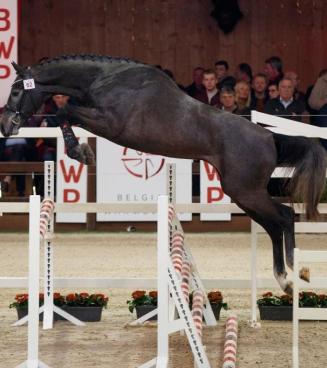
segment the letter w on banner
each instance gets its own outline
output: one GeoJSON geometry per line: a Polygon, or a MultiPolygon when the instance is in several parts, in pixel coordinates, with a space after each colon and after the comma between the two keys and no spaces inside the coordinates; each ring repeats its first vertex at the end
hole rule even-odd
{"type": "Polygon", "coordinates": [[[0,0],[0,86],[1,84],[0,93],[0,108],[4,106],[7,101],[10,92],[11,86],[16,76],[13,68],[11,65],[11,61],[17,61],[17,36],[18,32],[17,27],[18,22],[17,7],[17,0],[0,0]]]}
{"type": "MultiPolygon", "coordinates": [[[[63,138],[58,138],[57,141],[57,203],[86,203],[87,199],[87,167],[79,162],[71,159],[66,155],[65,150],[64,142],[63,138]]],[[[62,223],[86,223],[86,213],[58,213],[56,217],[56,221],[62,223]]],[[[87,138],[80,138],[78,142],[82,143],[87,142],[87,138]]]]}
{"type": "MultiPolygon", "coordinates": [[[[231,203],[230,197],[224,194],[222,189],[221,184],[218,173],[214,167],[208,163],[204,161],[200,161],[200,202],[205,204],[214,203],[231,203]]],[[[201,221],[231,221],[231,213],[201,213],[200,217],[201,221]]]]}

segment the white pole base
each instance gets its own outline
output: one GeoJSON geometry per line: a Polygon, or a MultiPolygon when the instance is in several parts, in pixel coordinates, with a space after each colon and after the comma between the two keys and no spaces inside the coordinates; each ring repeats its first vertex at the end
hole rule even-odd
{"type": "Polygon", "coordinates": [[[252,328],[257,329],[261,328],[261,323],[254,320],[250,321],[248,321],[248,325],[252,328]]]}
{"type": "Polygon", "coordinates": [[[157,358],[155,358],[149,361],[150,362],[145,363],[140,366],[137,367],[140,368],[153,368],[157,367],[157,358]]]}
{"type": "Polygon", "coordinates": [[[28,360],[15,367],[16,368],[51,368],[40,360],[34,361],[28,361],[28,360]]]}

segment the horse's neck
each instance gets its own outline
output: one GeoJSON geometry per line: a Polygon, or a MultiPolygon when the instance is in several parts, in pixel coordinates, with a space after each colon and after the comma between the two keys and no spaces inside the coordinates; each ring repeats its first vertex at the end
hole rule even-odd
{"type": "Polygon", "coordinates": [[[76,97],[80,97],[86,93],[90,85],[101,71],[101,67],[97,64],[91,65],[81,62],[77,63],[71,62],[59,62],[55,63],[51,63],[39,66],[35,70],[36,81],[40,83],[45,91],[54,94],[64,94],[76,97]]]}

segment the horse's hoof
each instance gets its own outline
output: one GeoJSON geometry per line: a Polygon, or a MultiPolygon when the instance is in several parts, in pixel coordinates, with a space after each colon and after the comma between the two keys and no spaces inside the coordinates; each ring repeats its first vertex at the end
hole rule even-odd
{"type": "Polygon", "coordinates": [[[284,291],[287,295],[292,296],[293,296],[293,282],[289,281],[286,284],[285,289],[284,287],[284,291]]]}
{"type": "Polygon", "coordinates": [[[81,146],[81,151],[83,156],[83,160],[86,165],[94,165],[95,163],[95,156],[93,151],[90,146],[86,143],[83,143],[79,146],[81,146]]]}
{"type": "Polygon", "coordinates": [[[67,150],[67,154],[70,158],[74,159],[83,164],[88,165],[95,164],[95,156],[91,148],[88,144],[84,143],[81,144],[67,150]]]}
{"type": "Polygon", "coordinates": [[[310,282],[310,271],[308,267],[302,267],[299,273],[299,277],[303,280],[307,282],[310,282]]]}

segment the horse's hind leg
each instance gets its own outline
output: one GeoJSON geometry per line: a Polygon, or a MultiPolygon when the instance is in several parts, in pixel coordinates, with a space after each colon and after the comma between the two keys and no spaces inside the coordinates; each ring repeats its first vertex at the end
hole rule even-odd
{"type": "Polygon", "coordinates": [[[261,190],[248,191],[238,195],[233,198],[238,205],[255,221],[261,225],[267,232],[271,239],[273,247],[273,264],[275,277],[283,290],[288,294],[292,295],[292,282],[287,280],[287,273],[285,269],[283,249],[283,234],[285,221],[283,217],[276,206],[275,202],[270,197],[268,193],[265,189],[259,189],[261,190]]]}
{"type": "MultiPolygon", "coordinates": [[[[285,239],[285,248],[286,262],[289,268],[293,270],[294,260],[295,237],[294,223],[295,221],[295,213],[292,207],[279,204],[285,219],[284,235],[285,239]]],[[[308,267],[302,267],[299,275],[302,280],[309,282],[310,280],[310,272],[308,267]]]]}

